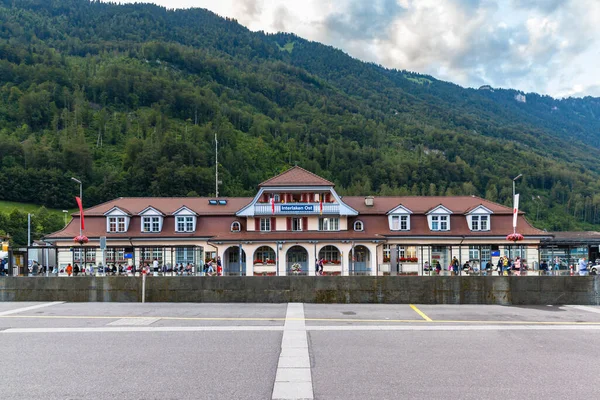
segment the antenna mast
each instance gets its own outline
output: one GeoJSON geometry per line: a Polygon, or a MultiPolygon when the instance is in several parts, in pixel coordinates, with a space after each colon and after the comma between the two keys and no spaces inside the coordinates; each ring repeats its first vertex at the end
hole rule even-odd
{"type": "Polygon", "coordinates": [[[219,191],[218,187],[219,183],[218,178],[218,145],[217,134],[215,131],[215,181],[216,193],[215,197],[218,198],[219,196],[219,191]]]}

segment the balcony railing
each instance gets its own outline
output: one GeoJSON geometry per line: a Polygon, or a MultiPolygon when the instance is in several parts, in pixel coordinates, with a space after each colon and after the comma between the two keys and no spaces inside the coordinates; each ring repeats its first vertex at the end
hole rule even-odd
{"type": "MultiPolygon", "coordinates": [[[[274,206],[274,213],[271,204],[260,203],[262,204],[255,204],[254,215],[296,215],[300,214],[305,215],[313,215],[320,214],[320,203],[276,203],[274,206]]],[[[323,203],[323,214],[339,214],[339,204],[323,203]]]]}

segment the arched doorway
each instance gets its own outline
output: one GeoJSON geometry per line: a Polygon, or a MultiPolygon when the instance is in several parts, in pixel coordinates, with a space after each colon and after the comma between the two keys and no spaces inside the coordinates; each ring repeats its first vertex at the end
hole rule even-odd
{"type": "Polygon", "coordinates": [[[323,271],[325,275],[341,275],[342,269],[342,263],[341,254],[338,248],[332,245],[327,245],[322,248],[319,252],[319,260],[323,259],[323,271]]]}
{"type": "Polygon", "coordinates": [[[246,257],[245,251],[242,248],[242,259],[240,263],[240,250],[239,246],[232,246],[227,249],[224,254],[223,271],[223,276],[238,276],[245,275],[246,257]]]}
{"type": "Polygon", "coordinates": [[[349,257],[349,271],[350,275],[371,275],[370,254],[369,249],[362,245],[359,245],[354,247],[352,252],[350,252],[349,257]]]}
{"type": "Polygon", "coordinates": [[[275,250],[269,246],[261,246],[255,251],[253,259],[253,275],[268,275],[273,276],[277,274],[276,255],[275,250]]]}
{"type": "Polygon", "coordinates": [[[290,248],[287,252],[286,258],[287,264],[287,275],[308,275],[308,270],[309,266],[308,261],[308,253],[306,249],[301,246],[297,245],[290,248]]]}

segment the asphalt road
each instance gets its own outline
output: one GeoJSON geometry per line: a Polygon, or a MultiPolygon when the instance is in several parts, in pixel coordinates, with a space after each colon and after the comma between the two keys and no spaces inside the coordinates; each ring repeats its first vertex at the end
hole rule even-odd
{"type": "Polygon", "coordinates": [[[600,356],[600,307],[539,307],[392,305],[183,304],[55,303],[0,303],[0,399],[268,399],[279,398],[352,399],[429,399],[600,398],[597,367],[600,356]]]}

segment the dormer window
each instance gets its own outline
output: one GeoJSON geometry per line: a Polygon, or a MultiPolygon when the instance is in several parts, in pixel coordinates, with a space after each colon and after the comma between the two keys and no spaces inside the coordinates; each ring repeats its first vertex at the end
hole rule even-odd
{"type": "Polygon", "coordinates": [[[490,231],[490,216],[492,213],[492,211],[482,205],[480,205],[468,213],[467,214],[467,221],[470,227],[471,231],[490,231]]]}
{"type": "Polygon", "coordinates": [[[163,223],[163,218],[164,214],[160,211],[153,207],[148,206],[138,214],[141,216],[141,231],[144,233],[156,233],[161,232],[163,223]]]}
{"type": "Polygon", "coordinates": [[[389,226],[390,230],[395,231],[410,231],[410,216],[412,213],[412,211],[405,207],[401,205],[388,212],[389,226]]]}
{"type": "Polygon", "coordinates": [[[195,230],[195,217],[193,216],[177,216],[176,219],[176,231],[179,232],[194,232],[195,230]]]}
{"type": "Polygon", "coordinates": [[[172,214],[175,216],[175,231],[178,233],[188,233],[195,232],[196,228],[197,215],[195,212],[184,206],[179,209],[172,214]]]}
{"type": "Polygon", "coordinates": [[[126,232],[126,217],[108,217],[108,232],[111,233],[121,233],[126,232]]]}
{"type": "Polygon", "coordinates": [[[142,217],[142,231],[146,233],[153,233],[160,232],[161,230],[161,218],[159,217],[142,217]]]}
{"type": "Polygon", "coordinates": [[[448,216],[443,215],[437,216],[439,215],[434,215],[430,218],[432,219],[431,230],[434,231],[444,231],[448,230],[448,216]]]}
{"type": "Polygon", "coordinates": [[[125,210],[118,207],[114,207],[104,214],[106,217],[106,233],[122,233],[127,232],[129,225],[130,220],[130,216],[129,212],[125,210]]]}
{"type": "Polygon", "coordinates": [[[240,222],[236,221],[234,221],[231,225],[231,231],[234,232],[240,232],[241,230],[241,226],[240,222]]]}
{"type": "Polygon", "coordinates": [[[442,205],[439,205],[427,213],[429,227],[431,231],[450,231],[450,216],[452,213],[452,211],[442,205]]]}
{"type": "Polygon", "coordinates": [[[364,229],[364,225],[362,221],[355,221],[354,224],[354,231],[363,231],[364,229]]]}

